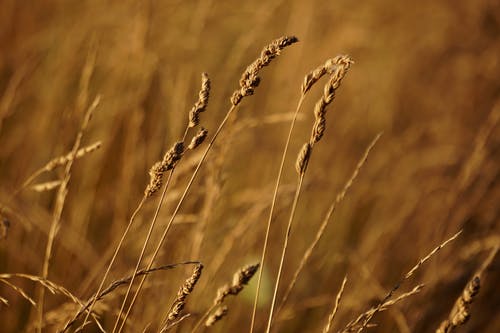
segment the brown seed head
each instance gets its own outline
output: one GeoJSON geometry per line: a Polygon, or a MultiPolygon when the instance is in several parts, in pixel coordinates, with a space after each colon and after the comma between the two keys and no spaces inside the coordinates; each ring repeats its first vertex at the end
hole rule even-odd
{"type": "Polygon", "coordinates": [[[188,147],[188,149],[190,149],[192,150],[198,147],[204,141],[207,136],[208,132],[209,131],[202,127],[201,128],[198,132],[192,139],[188,147]]]}
{"type": "Polygon", "coordinates": [[[312,145],[309,143],[305,143],[302,148],[298,156],[296,163],[296,169],[300,176],[301,175],[306,172],[305,171],[311,154],[312,149],[312,145]]]}
{"type": "Polygon", "coordinates": [[[164,168],[162,162],[156,162],[151,168],[149,172],[150,177],[150,181],[146,188],[144,193],[146,197],[149,197],[153,195],[161,187],[163,178],[164,170],[164,168]]]}
{"type": "Polygon", "coordinates": [[[321,140],[322,137],[326,128],[326,117],[316,118],[314,125],[313,126],[312,134],[311,138],[313,139],[313,143],[316,143],[321,140]]]}
{"type": "Polygon", "coordinates": [[[207,73],[202,73],[202,80],[201,87],[198,100],[194,105],[189,114],[189,123],[188,127],[191,128],[197,126],[199,123],[199,114],[205,111],[208,104],[210,89],[211,85],[210,84],[210,80],[207,73]]]}
{"type": "Polygon", "coordinates": [[[205,326],[207,327],[211,327],[212,326],[218,321],[222,319],[227,314],[228,310],[227,306],[221,306],[223,307],[219,307],[213,314],[209,316],[205,322],[205,326]]]}
{"type": "Polygon", "coordinates": [[[260,78],[258,74],[261,69],[269,64],[271,60],[278,56],[284,48],[299,41],[295,36],[284,36],[275,40],[263,49],[259,57],[251,64],[247,67],[240,80],[240,88],[234,92],[231,98],[231,102],[234,106],[238,105],[243,97],[253,95],[255,88],[260,84],[260,78]]]}
{"type": "Polygon", "coordinates": [[[233,280],[231,285],[227,284],[222,287],[218,289],[217,295],[214,301],[214,304],[221,304],[227,295],[237,295],[251,279],[257,271],[260,265],[259,263],[251,265],[248,265],[238,270],[233,276],[233,280]]]}
{"type": "Polygon", "coordinates": [[[167,317],[170,322],[178,318],[179,314],[183,309],[185,305],[187,296],[192,292],[202,273],[203,266],[201,263],[196,265],[191,276],[188,278],[180,288],[177,294],[176,300],[175,300],[167,317]]]}
{"type": "Polygon", "coordinates": [[[167,171],[173,169],[182,156],[184,151],[184,143],[181,141],[179,141],[175,143],[174,144],[171,148],[164,156],[162,161],[162,165],[163,165],[165,169],[164,171],[167,171]]]}

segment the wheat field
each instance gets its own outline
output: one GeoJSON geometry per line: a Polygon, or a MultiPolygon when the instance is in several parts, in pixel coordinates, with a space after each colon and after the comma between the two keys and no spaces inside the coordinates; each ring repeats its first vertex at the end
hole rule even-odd
{"type": "Polygon", "coordinates": [[[499,256],[500,236],[500,5],[495,0],[419,1],[258,1],[254,2],[153,0],[96,1],[55,0],[35,1],[2,0],[0,12],[0,333],[21,332],[417,332],[500,332],[499,256]]]}

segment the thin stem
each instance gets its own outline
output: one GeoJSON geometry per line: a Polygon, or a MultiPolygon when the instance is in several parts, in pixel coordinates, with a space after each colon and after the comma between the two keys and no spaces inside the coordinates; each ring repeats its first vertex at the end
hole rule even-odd
{"type": "Polygon", "coordinates": [[[266,333],[269,333],[271,328],[273,313],[277,297],[277,293],[279,288],[279,285],[284,264],[284,260],[286,253],[287,248],[292,224],[296,210],[297,205],[300,195],[304,177],[305,173],[305,170],[300,174],[291,210],[284,241],[283,246],[280,262],[279,268],[275,284],[275,288],[274,290],[273,297],[266,330],[266,333]]]}
{"type": "Polygon", "coordinates": [[[170,171],[170,172],[160,198],[159,203],[157,206],[145,240],[138,260],[135,267],[133,274],[123,301],[113,329],[113,333],[117,328],[127,300],[134,282],[136,274],[138,271],[146,250],[148,244],[156,223],[159,214],[160,208],[164,200],[165,196],[173,175],[175,168],[170,171]]]}
{"type": "Polygon", "coordinates": [[[336,297],[333,309],[330,315],[329,315],[327,323],[323,330],[323,333],[328,333],[330,330],[334,319],[339,307],[340,303],[344,290],[347,280],[347,276],[345,276],[336,297]]]}
{"type": "MultiPolygon", "coordinates": [[[[210,141],[207,147],[191,177],[175,209],[164,231],[150,260],[146,269],[151,268],[164,242],[173,222],[183,203],[201,167],[213,145],[215,141],[218,136],[232,113],[236,109],[236,105],[231,105],[231,107],[220,124],[214,135],[210,141]]],[[[136,291],[129,307],[126,313],[121,326],[117,333],[120,333],[123,328],[133,306],[141,290],[145,280],[147,276],[143,276],[136,291]]]]}
{"type": "Polygon", "coordinates": [[[297,105],[296,109],[291,122],[289,132],[282,155],[281,161],[277,178],[274,189],[272,201],[267,223],[265,238],[260,261],[261,265],[261,269],[259,270],[257,282],[256,293],[253,306],[252,317],[251,322],[250,333],[253,333],[254,327],[255,325],[256,313],[260,291],[262,277],[267,250],[268,243],[271,225],[276,203],[280,183],[284,167],[286,157],[291,139],[292,134],[296,121],[299,111],[306,95],[302,94],[297,105]]]}
{"type": "Polygon", "coordinates": [[[105,282],[115,261],[119,251],[120,250],[127,235],[134,221],[136,216],[142,207],[146,200],[146,196],[143,196],[139,204],[131,216],[128,224],[122,235],[122,236],[116,248],[111,260],[101,281],[98,289],[95,294],[96,296],[92,299],[92,303],[90,304],[89,309],[84,319],[83,326],[85,325],[92,310],[97,300],[97,297],[101,292],[105,282]]]}
{"type": "Polygon", "coordinates": [[[344,199],[347,193],[351,187],[368,158],[371,151],[380,138],[383,133],[379,133],[371,142],[365,151],[347,182],[345,184],[341,191],[336,197],[330,206],[312,242],[306,250],[286,290],[276,311],[276,315],[278,315],[286,303],[290,294],[298,279],[299,274],[300,274],[310,258],[313,252],[323,235],[329,222],[337,207],[344,199]]]}
{"type": "Polygon", "coordinates": [[[203,315],[197,322],[193,329],[192,329],[191,333],[195,333],[210,313],[217,305],[218,304],[213,304],[203,315]]]}
{"type": "MultiPolygon", "coordinates": [[[[55,239],[60,227],[61,219],[68,190],[68,187],[71,176],[71,172],[75,157],[79,148],[85,131],[90,121],[93,112],[99,104],[100,100],[100,96],[97,96],[89,107],[85,115],[80,129],[75,140],[71,153],[71,157],[66,164],[63,178],[57,194],[50,228],[47,241],[42,271],[42,278],[46,279],[48,276],[50,261],[52,254],[53,246],[55,239]]],[[[38,300],[37,323],[36,331],[41,333],[43,324],[43,318],[45,289],[41,288],[38,300]]]]}

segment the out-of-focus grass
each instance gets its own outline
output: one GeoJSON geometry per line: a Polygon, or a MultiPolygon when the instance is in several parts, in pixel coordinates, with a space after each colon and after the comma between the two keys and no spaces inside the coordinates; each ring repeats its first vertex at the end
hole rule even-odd
{"type": "MultiPolygon", "coordinates": [[[[26,190],[12,198],[12,194],[32,172],[54,157],[69,152],[83,115],[77,104],[82,69],[92,47],[97,48],[96,65],[88,87],[89,99],[100,93],[103,99],[86,135],[85,144],[101,140],[104,147],[76,162],[48,277],[84,299],[96,290],[108,254],[119,237],[147,182],[147,170],[182,133],[189,110],[196,97],[201,71],[209,72],[213,85],[208,111],[202,115],[202,124],[213,132],[229,104],[229,96],[238,85],[239,75],[268,41],[282,34],[296,34],[301,41],[264,72],[257,93],[243,102],[236,122],[256,121],[258,125],[226,134],[220,142],[232,142],[229,148],[219,145],[211,156],[181,214],[186,222],[175,225],[160,261],[166,264],[198,258],[207,268],[185,309],[195,315],[205,311],[218,285],[225,282],[238,267],[259,257],[270,195],[288,125],[285,121],[266,125],[265,116],[293,111],[304,74],[331,56],[346,52],[356,60],[332,106],[324,140],[315,150],[297,217],[283,279],[290,278],[328,207],[355,166],[366,145],[380,131],[385,132],[353,188],[337,212],[306,271],[301,276],[288,304],[290,316],[275,325],[282,332],[318,331],[323,326],[344,274],[350,275],[337,320],[337,329],[381,298],[408,268],[446,237],[462,228],[463,236],[421,270],[415,279],[426,284],[424,291],[378,317],[376,332],[428,332],[436,328],[499,236],[499,143],[498,114],[500,110],[499,52],[500,8],[496,1],[406,1],[355,3],[348,1],[275,1],[236,3],[228,1],[25,1],[5,0],[0,3],[0,202],[3,214],[11,223],[7,238],[0,240],[0,271],[40,274],[55,193],[34,193],[26,190]],[[224,240],[238,227],[244,228],[218,272],[211,270],[211,263],[224,240]],[[200,215],[207,217],[200,258],[190,257],[192,236],[200,215]],[[215,187],[220,191],[209,208],[204,206],[215,187]]],[[[187,271],[179,270],[156,274],[132,317],[133,331],[140,331],[149,322],[156,323],[167,309],[187,271]]],[[[464,332],[495,332],[499,329],[498,300],[493,284],[499,273],[495,266],[482,288],[464,332]]],[[[26,331],[31,324],[29,303],[1,284],[0,296],[7,298],[11,306],[0,308],[2,332],[26,331]]],[[[155,203],[147,203],[111,275],[119,279],[133,268],[155,203]]],[[[270,256],[264,268],[271,279],[277,269],[278,255],[290,199],[285,190],[271,236],[270,256]]],[[[251,298],[240,297],[230,303],[230,312],[219,327],[219,331],[232,332],[250,323],[251,298]]],[[[321,88],[310,93],[291,145],[294,156],[309,134],[313,106],[321,88]]],[[[48,294],[45,309],[63,314],[65,299],[48,294]]],[[[181,191],[192,169],[181,164],[172,194],[181,191]]],[[[293,156],[285,169],[284,184],[294,182],[293,156]]],[[[263,305],[258,312],[258,329],[263,330],[268,306],[263,305]]],[[[165,224],[175,201],[173,195],[159,219],[165,224]]],[[[15,281],[33,296],[35,286],[24,281],[15,281]]],[[[112,325],[113,311],[104,313],[103,324],[112,325]]],[[[61,173],[53,172],[39,181],[55,180],[61,173]]],[[[119,306],[117,297],[106,302],[111,309],[119,306]]]]}

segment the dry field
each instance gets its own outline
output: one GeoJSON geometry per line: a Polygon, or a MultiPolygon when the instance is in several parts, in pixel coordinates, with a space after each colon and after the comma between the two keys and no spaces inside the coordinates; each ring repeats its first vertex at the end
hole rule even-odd
{"type": "Polygon", "coordinates": [[[500,332],[499,257],[500,231],[500,3],[494,0],[350,1],[302,1],[70,0],[1,0],[0,9],[0,332],[374,332],[500,332]]]}

